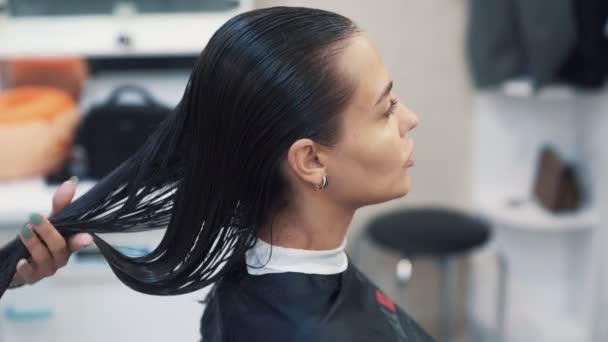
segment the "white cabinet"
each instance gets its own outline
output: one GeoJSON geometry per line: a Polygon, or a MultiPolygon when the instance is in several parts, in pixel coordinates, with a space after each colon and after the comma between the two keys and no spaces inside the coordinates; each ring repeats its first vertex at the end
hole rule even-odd
{"type": "MultiPolygon", "coordinates": [[[[35,284],[7,291],[0,301],[0,342],[9,342],[88,341],[92,342],[123,341],[200,341],[199,326],[204,307],[199,301],[204,299],[208,292],[207,288],[184,295],[174,296],[151,296],[134,291],[120,282],[103,259],[85,261],[72,256],[68,265],[54,275],[35,284]]],[[[160,237],[160,232],[148,233],[150,242],[160,237]]],[[[136,245],[141,246],[144,239],[138,236],[136,245]]],[[[4,233],[4,242],[9,238],[9,234],[4,233]]],[[[124,237],[119,239],[124,244],[128,244],[124,237]]]]}
{"type": "MultiPolygon", "coordinates": [[[[124,5],[132,2],[114,1],[116,8],[113,12],[102,14],[94,12],[84,15],[60,15],[10,16],[0,14],[0,57],[54,55],[118,56],[139,55],[197,55],[203,48],[214,32],[228,19],[241,12],[253,9],[253,0],[240,0],[237,6],[224,11],[213,11],[162,13],[139,13],[136,8],[127,11],[124,5]]],[[[103,1],[109,4],[113,1],[103,1]]],[[[94,4],[98,2],[84,2],[94,4]]]]}
{"type": "MultiPolygon", "coordinates": [[[[0,301],[0,342],[97,341],[199,341],[199,322],[205,307],[199,301],[206,296],[208,289],[178,296],[152,296],[139,293],[122,284],[103,260],[85,262],[72,256],[69,264],[52,277],[33,285],[7,291],[0,301]]],[[[241,0],[238,7],[225,12],[199,13],[91,15],[83,16],[63,16],[9,17],[0,13],[0,58],[33,55],[73,55],[113,57],[163,55],[198,55],[211,36],[223,23],[236,14],[253,8],[254,0],[241,0]],[[128,37],[128,45],[121,41],[121,37],[128,37]]],[[[0,246],[15,237],[18,227],[25,222],[30,212],[49,213],[55,186],[47,186],[42,179],[26,179],[0,184],[0,246]]],[[[113,87],[122,83],[144,83],[157,98],[169,105],[175,105],[183,93],[189,73],[168,71],[147,74],[124,72],[98,75],[87,83],[81,105],[83,112],[94,103],[104,100],[113,87]]],[[[123,245],[146,245],[151,248],[159,241],[163,231],[132,234],[114,234],[107,239],[123,245]]],[[[91,182],[83,182],[78,186],[77,198],[93,186],[91,182]]],[[[7,2],[0,0],[0,5],[7,2]]]]}
{"type": "MultiPolygon", "coordinates": [[[[509,275],[507,283],[506,341],[572,342],[605,341],[605,337],[597,339],[598,331],[604,325],[606,312],[601,305],[602,295],[597,295],[605,286],[600,281],[602,262],[605,258],[606,232],[606,176],[608,155],[605,151],[605,132],[608,127],[608,89],[592,93],[580,93],[565,87],[549,88],[536,95],[517,87],[508,87],[501,91],[478,93],[475,99],[474,196],[476,208],[491,221],[495,230],[493,247],[504,253],[509,264],[509,275]],[[575,162],[588,195],[582,209],[574,213],[553,214],[532,201],[532,190],[540,147],[547,144],[553,146],[567,161],[575,162]]],[[[492,327],[494,322],[488,319],[495,305],[492,289],[494,265],[480,259],[474,264],[473,289],[473,316],[484,326],[492,327]]]]}

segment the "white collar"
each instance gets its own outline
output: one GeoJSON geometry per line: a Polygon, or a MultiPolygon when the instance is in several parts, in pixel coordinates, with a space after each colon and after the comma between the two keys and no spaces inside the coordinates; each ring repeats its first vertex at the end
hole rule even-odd
{"type": "Polygon", "coordinates": [[[246,252],[246,260],[248,273],[252,275],[261,275],[271,273],[275,273],[294,272],[298,273],[327,275],[340,273],[346,271],[348,264],[348,259],[345,252],[346,238],[338,248],[330,250],[308,250],[288,248],[272,245],[258,238],[256,244],[246,252]]]}

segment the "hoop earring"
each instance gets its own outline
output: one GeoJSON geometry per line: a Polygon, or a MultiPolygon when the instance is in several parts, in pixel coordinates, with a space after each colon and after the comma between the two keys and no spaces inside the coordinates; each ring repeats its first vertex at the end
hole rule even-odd
{"type": "Polygon", "coordinates": [[[322,183],[321,185],[317,185],[318,190],[319,189],[323,189],[327,187],[328,185],[328,178],[325,174],[322,178],[322,183]]]}

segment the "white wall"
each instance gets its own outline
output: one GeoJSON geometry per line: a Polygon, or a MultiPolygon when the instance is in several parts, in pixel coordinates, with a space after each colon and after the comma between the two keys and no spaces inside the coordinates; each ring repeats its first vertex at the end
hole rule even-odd
{"type": "Polygon", "coordinates": [[[581,157],[584,161],[585,168],[583,170],[588,179],[588,184],[600,214],[600,223],[593,241],[593,251],[594,261],[591,266],[594,278],[593,297],[593,319],[592,326],[594,337],[593,342],[602,342],[608,340],[608,297],[608,253],[606,249],[608,242],[608,176],[608,154],[606,150],[606,133],[608,129],[608,89],[601,93],[584,96],[583,112],[588,113],[583,119],[580,132],[582,149],[581,157]]]}

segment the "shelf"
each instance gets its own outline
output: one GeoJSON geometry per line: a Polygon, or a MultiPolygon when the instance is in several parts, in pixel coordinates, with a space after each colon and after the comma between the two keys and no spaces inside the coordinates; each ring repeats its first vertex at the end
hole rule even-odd
{"type": "Polygon", "coordinates": [[[493,222],[518,230],[536,232],[545,232],[549,233],[560,232],[583,231],[592,229],[599,224],[599,216],[596,208],[583,208],[576,212],[553,213],[542,207],[535,200],[524,200],[515,202],[511,206],[508,200],[500,201],[491,201],[479,202],[477,206],[479,213],[493,222]]]}
{"type": "MultiPolygon", "coordinates": [[[[15,230],[22,224],[28,220],[29,214],[34,212],[49,215],[52,208],[52,198],[59,185],[47,185],[43,178],[39,177],[12,181],[4,181],[0,182],[0,229],[8,229],[15,230]]],[[[81,181],[78,185],[74,199],[79,197],[94,186],[96,182],[86,181],[81,181]]]]}
{"type": "MultiPolygon", "coordinates": [[[[533,99],[539,101],[554,101],[575,100],[578,96],[578,90],[575,88],[566,84],[557,84],[544,86],[535,91],[532,80],[528,78],[516,78],[504,82],[496,89],[492,92],[512,98],[529,99],[533,99]]],[[[483,91],[480,93],[488,93],[488,91],[483,91]]]]}
{"type": "Polygon", "coordinates": [[[106,15],[81,15],[18,17],[10,17],[0,14],[0,58],[31,56],[119,56],[180,55],[199,54],[216,30],[232,17],[242,12],[253,9],[253,0],[241,0],[240,5],[231,10],[195,13],[106,15]]]}

